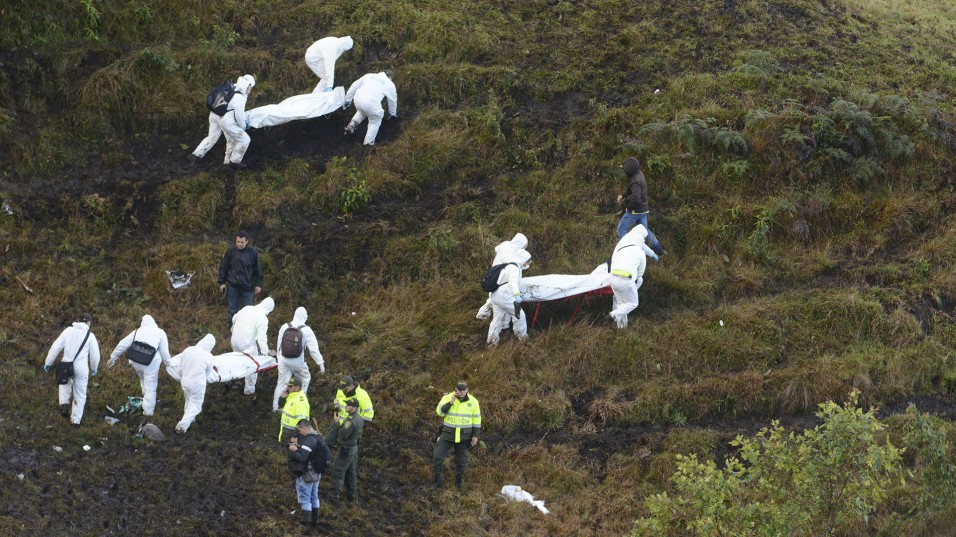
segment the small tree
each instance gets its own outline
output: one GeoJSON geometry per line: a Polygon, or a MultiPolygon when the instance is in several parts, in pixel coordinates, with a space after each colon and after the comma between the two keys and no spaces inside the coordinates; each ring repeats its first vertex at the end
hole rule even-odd
{"type": "Polygon", "coordinates": [[[866,412],[857,407],[858,393],[854,390],[843,407],[831,401],[820,405],[821,424],[800,434],[785,431],[776,420],[752,438],[737,437],[731,444],[739,449],[739,457],[730,457],[722,470],[712,461],[699,461],[696,456],[678,456],[678,469],[671,479],[675,494],[661,493],[646,500],[651,517],[637,520],[633,536],[692,535],[707,536],[828,536],[843,532],[866,520],[886,496],[889,483],[900,476],[901,451],[888,441],[880,443],[876,437],[883,428],[871,409],[866,412]]]}

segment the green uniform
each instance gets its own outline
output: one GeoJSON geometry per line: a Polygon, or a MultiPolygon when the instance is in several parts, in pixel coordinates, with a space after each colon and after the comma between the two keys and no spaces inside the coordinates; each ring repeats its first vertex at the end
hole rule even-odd
{"type": "Polygon", "coordinates": [[[282,410],[278,440],[283,443],[288,443],[289,439],[296,433],[296,426],[300,419],[309,419],[310,411],[310,406],[306,395],[301,390],[289,394],[282,410]]]}
{"type": "Polygon", "coordinates": [[[480,408],[477,398],[469,394],[464,401],[459,401],[453,392],[444,396],[440,401],[436,409],[436,413],[444,418],[440,436],[434,450],[433,457],[433,468],[436,480],[440,485],[443,462],[453,448],[456,456],[456,483],[460,486],[468,463],[468,451],[472,438],[479,436],[481,424],[480,408]]]}
{"type": "Polygon", "coordinates": [[[359,408],[356,413],[361,416],[366,423],[370,423],[374,416],[374,411],[371,400],[368,394],[360,385],[356,385],[353,395],[346,395],[341,389],[337,391],[336,399],[339,405],[338,415],[340,420],[335,421],[325,436],[327,443],[331,446],[335,445],[338,437],[339,429],[338,425],[342,419],[346,419],[349,416],[345,410],[345,401],[350,398],[355,397],[359,403],[359,408]]]}
{"type": "Polygon", "coordinates": [[[364,425],[364,421],[357,411],[345,418],[341,418],[336,425],[338,430],[337,441],[338,447],[333,465],[333,490],[330,497],[333,502],[339,502],[343,487],[346,488],[346,496],[350,501],[357,498],[357,477],[358,445],[364,425]]]}

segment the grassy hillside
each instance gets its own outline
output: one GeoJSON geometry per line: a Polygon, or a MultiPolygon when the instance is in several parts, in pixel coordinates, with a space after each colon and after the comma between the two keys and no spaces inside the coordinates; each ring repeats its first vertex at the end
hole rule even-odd
{"type": "MultiPolygon", "coordinates": [[[[237,229],[248,229],[263,256],[266,293],[277,301],[270,338],[299,304],[307,307],[330,371],[309,390],[314,409],[323,407],[341,374],[354,374],[375,400],[376,420],[364,440],[359,481],[364,504],[336,511],[322,507],[335,533],[450,535],[621,535],[647,513],[643,499],[668,487],[678,453],[721,461],[732,438],[779,418],[799,428],[811,424],[816,405],[859,389],[861,402],[898,413],[910,400],[951,420],[956,399],[956,218],[956,100],[956,5],[946,0],[499,1],[421,2],[387,0],[168,2],[50,0],[42,9],[18,0],[0,9],[0,196],[13,214],[0,214],[0,359],[1,530],[84,535],[169,534],[171,526],[194,535],[296,533],[294,493],[274,437],[278,420],[268,407],[275,374],[264,375],[255,402],[211,385],[203,413],[189,435],[156,445],[133,436],[138,420],[110,427],[100,417],[139,388],[127,366],[103,372],[92,383],[83,427],[71,431],[55,412],[55,385],[39,368],[49,345],[73,314],[90,310],[105,355],[148,312],[165,328],[177,352],[210,331],[226,352],[225,305],[214,282],[219,259],[237,229]],[[531,239],[532,274],[587,273],[608,257],[615,243],[615,198],[625,185],[618,163],[632,154],[642,160],[650,189],[651,225],[669,254],[648,269],[631,328],[617,332],[608,319],[609,299],[591,299],[569,324],[574,303],[543,304],[529,342],[485,348],[486,324],[473,318],[484,297],[477,283],[499,242],[520,231],[531,239]],[[310,91],[317,80],[302,59],[308,44],[325,35],[352,35],[356,46],[337,62],[336,83],[346,85],[366,72],[395,69],[401,120],[384,124],[374,151],[341,133],[353,112],[253,132],[247,171],[232,172],[219,165],[222,143],[196,168],[184,158],[206,132],[204,97],[213,85],[248,71],[258,80],[249,108],[310,91]],[[429,489],[436,402],[460,377],[468,380],[484,411],[485,445],[473,452],[465,496],[429,489]],[[518,484],[548,502],[549,517],[494,496],[503,484],[518,484]],[[172,293],[164,270],[194,272],[192,287],[172,293]]],[[[956,522],[956,505],[926,507],[915,500],[924,481],[920,459],[908,457],[910,476],[871,517],[844,534],[923,535],[956,522]]],[[[156,422],[168,434],[182,414],[182,390],[163,373],[156,422]]],[[[908,417],[889,417],[888,437],[901,446],[908,417]]],[[[951,456],[954,427],[944,420],[943,428],[951,456]]]]}

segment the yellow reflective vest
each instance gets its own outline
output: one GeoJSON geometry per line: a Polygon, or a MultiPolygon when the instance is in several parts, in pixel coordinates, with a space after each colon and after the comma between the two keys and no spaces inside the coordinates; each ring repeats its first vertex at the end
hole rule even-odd
{"type": "Polygon", "coordinates": [[[356,385],[354,396],[347,396],[340,388],[337,392],[336,398],[340,406],[339,411],[339,418],[348,418],[348,414],[345,410],[345,401],[352,397],[356,398],[359,403],[359,408],[358,413],[361,418],[367,422],[371,422],[374,416],[374,411],[371,400],[367,392],[358,385],[356,385]]]}
{"type": "Polygon", "coordinates": [[[479,436],[481,424],[480,406],[477,398],[468,393],[467,400],[463,402],[456,399],[453,391],[441,399],[436,409],[436,413],[444,418],[441,439],[458,443],[464,440],[479,436]],[[442,412],[442,407],[450,401],[451,405],[446,414],[442,412]]]}
{"type": "Polygon", "coordinates": [[[295,430],[298,422],[302,419],[309,419],[310,415],[310,406],[306,395],[301,391],[290,393],[287,398],[281,414],[279,437],[278,437],[281,442],[283,430],[288,429],[295,430]]]}

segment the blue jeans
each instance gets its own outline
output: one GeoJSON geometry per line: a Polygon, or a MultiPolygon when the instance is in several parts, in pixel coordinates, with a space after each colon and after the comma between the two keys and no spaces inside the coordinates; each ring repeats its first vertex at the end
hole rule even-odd
{"type": "Polygon", "coordinates": [[[302,477],[296,478],[295,483],[298,501],[303,511],[307,511],[318,510],[320,505],[318,497],[318,493],[319,483],[321,479],[321,475],[319,475],[320,480],[313,483],[305,483],[302,477]]]}
{"type": "Polygon", "coordinates": [[[232,284],[227,283],[226,286],[228,305],[228,323],[231,327],[233,317],[241,307],[252,305],[254,297],[254,291],[252,290],[245,291],[236,289],[232,284]]]}
{"type": "Polygon", "coordinates": [[[647,213],[635,214],[631,211],[626,211],[622,217],[617,228],[618,241],[637,224],[642,224],[648,232],[647,241],[653,250],[660,248],[660,244],[652,231],[648,228],[648,217],[647,213]]]}

